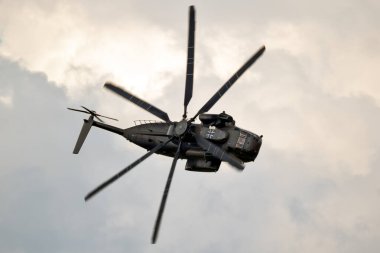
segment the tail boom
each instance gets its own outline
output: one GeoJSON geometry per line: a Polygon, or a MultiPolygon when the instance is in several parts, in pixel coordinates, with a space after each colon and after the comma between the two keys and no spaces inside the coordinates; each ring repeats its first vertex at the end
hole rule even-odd
{"type": "Polygon", "coordinates": [[[93,126],[112,132],[120,135],[124,135],[124,129],[119,128],[109,125],[96,121],[94,121],[94,117],[92,114],[87,120],[85,119],[80,133],[74,149],[72,154],[78,154],[90,130],[92,126],[93,126]]]}

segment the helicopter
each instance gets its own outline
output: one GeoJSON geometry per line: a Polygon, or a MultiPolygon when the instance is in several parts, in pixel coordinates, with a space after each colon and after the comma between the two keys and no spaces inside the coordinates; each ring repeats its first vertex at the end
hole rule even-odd
{"type": "Polygon", "coordinates": [[[232,86],[243,74],[265,51],[264,45],[254,54],[243,65],[201,108],[193,117],[187,118],[187,107],[192,97],[193,89],[195,31],[195,6],[189,6],[189,21],[186,76],[184,100],[184,113],[181,120],[172,122],[166,112],[132,94],[119,86],[110,82],[105,83],[104,87],[159,118],[160,122],[143,121],[130,128],[123,129],[105,123],[101,118],[106,118],[112,120],[118,120],[113,118],[101,115],[94,111],[82,106],[83,110],[71,108],[66,109],[89,114],[89,118],[85,119],[74,149],[73,153],[78,154],[91,128],[96,127],[118,134],[135,144],[147,150],[147,153],[88,193],[85,197],[85,201],[87,201],[153,154],[158,154],[174,158],[171,165],[156,219],[151,240],[152,244],[156,243],[157,238],[170,187],[178,159],[187,159],[185,170],[197,172],[217,172],[222,162],[226,162],[239,171],[243,171],[245,162],[252,162],[256,159],[262,144],[262,136],[236,126],[233,117],[224,112],[217,114],[211,114],[207,113],[213,106],[232,86]],[[200,123],[193,123],[199,117],[200,123]]]}

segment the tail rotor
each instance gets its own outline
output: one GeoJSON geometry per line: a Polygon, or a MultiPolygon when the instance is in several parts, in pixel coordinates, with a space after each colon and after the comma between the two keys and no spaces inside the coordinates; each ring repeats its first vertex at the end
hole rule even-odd
{"type": "Polygon", "coordinates": [[[103,122],[103,120],[98,117],[101,117],[113,120],[118,121],[117,119],[113,118],[98,114],[98,113],[95,112],[97,111],[91,110],[83,106],[81,106],[81,107],[86,110],[82,110],[71,108],[66,108],[73,111],[74,111],[86,113],[91,115],[95,117],[101,122],[103,122]]]}
{"type": "Polygon", "coordinates": [[[117,119],[101,115],[97,113],[93,110],[91,110],[83,106],[81,106],[81,107],[86,110],[82,110],[71,108],[66,108],[73,111],[75,111],[90,114],[90,116],[88,120],[84,120],[84,122],[78,138],[75,147],[73,151],[73,154],[78,154],[94,122],[94,117],[103,123],[103,120],[99,118],[101,117],[113,120],[118,121],[117,119]]]}

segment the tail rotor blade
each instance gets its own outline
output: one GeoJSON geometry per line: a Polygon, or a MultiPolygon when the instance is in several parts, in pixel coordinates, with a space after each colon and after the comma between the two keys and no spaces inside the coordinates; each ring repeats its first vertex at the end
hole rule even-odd
{"type": "Polygon", "coordinates": [[[80,110],[72,108],[66,108],[73,111],[81,112],[83,113],[92,114],[87,111],[81,110],[80,110]]]}
{"type": "Polygon", "coordinates": [[[214,144],[205,139],[199,135],[195,135],[195,138],[198,145],[203,148],[207,152],[212,154],[212,156],[220,160],[228,162],[231,165],[235,168],[241,171],[242,170],[244,169],[244,165],[242,161],[236,157],[233,156],[229,154],[224,150],[220,148],[214,144]]]}
{"type": "Polygon", "coordinates": [[[170,120],[167,113],[163,111],[143,100],[135,96],[121,88],[111,83],[107,83],[103,86],[106,88],[125,98],[136,105],[145,110],[151,113],[166,122],[170,122],[170,120]]]}
{"type": "Polygon", "coordinates": [[[194,6],[190,6],[189,11],[189,21],[188,42],[187,62],[186,81],[185,91],[184,104],[184,113],[183,118],[187,118],[187,107],[192,97],[193,89],[193,80],[194,66],[194,62],[195,30],[195,10],[194,6]]]}
{"type": "Polygon", "coordinates": [[[214,95],[213,95],[207,102],[198,112],[191,120],[192,121],[200,114],[208,111],[228,90],[249,67],[263,54],[265,50],[265,46],[263,46],[237,71],[214,95]]]}
{"type": "Polygon", "coordinates": [[[89,109],[83,106],[80,106],[86,110],[80,110],[72,108],[66,108],[73,111],[74,111],[90,114],[95,117],[101,122],[104,122],[98,117],[101,117],[113,120],[118,121],[117,119],[101,115],[92,110],[89,109]]]}
{"type": "Polygon", "coordinates": [[[159,144],[134,162],[107,180],[90,192],[85,196],[85,201],[87,201],[99,192],[112,183],[118,179],[130,170],[143,161],[151,155],[159,150],[169,143],[174,138],[170,138],[169,140],[164,143],[159,144]]]}
{"type": "Polygon", "coordinates": [[[97,116],[99,115],[94,115],[100,122],[104,123],[104,121],[97,116]]]}
{"type": "Polygon", "coordinates": [[[173,161],[172,164],[168,177],[164,191],[160,205],[158,215],[157,215],[155,224],[152,237],[152,244],[155,244],[156,242],[160,226],[163,213],[165,208],[166,202],[170,187],[177,161],[179,157],[181,145],[181,141],[178,145],[178,148],[173,161]]]}
{"type": "Polygon", "coordinates": [[[104,123],[105,122],[98,117],[99,116],[101,115],[98,115],[95,111],[91,111],[91,110],[83,106],[80,106],[86,110],[92,115],[97,118],[100,122],[104,123]]]}
{"type": "Polygon", "coordinates": [[[95,114],[96,112],[91,110],[84,106],[80,106],[91,114],[95,114]]]}

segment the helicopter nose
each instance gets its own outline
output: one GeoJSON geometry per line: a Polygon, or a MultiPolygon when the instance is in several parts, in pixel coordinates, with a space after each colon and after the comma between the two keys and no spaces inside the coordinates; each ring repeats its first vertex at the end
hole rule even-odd
{"type": "Polygon", "coordinates": [[[258,151],[259,151],[262,144],[262,139],[263,135],[260,135],[258,140],[257,141],[256,148],[258,153],[258,151]]]}
{"type": "Polygon", "coordinates": [[[253,159],[254,161],[257,156],[260,150],[262,143],[262,137],[264,136],[260,135],[262,136],[256,136],[254,137],[255,143],[252,150],[253,159]]]}
{"type": "Polygon", "coordinates": [[[264,136],[260,135],[262,136],[258,136],[258,139],[257,137],[256,142],[255,150],[258,154],[259,149],[260,150],[262,143],[262,137],[264,136]]]}

